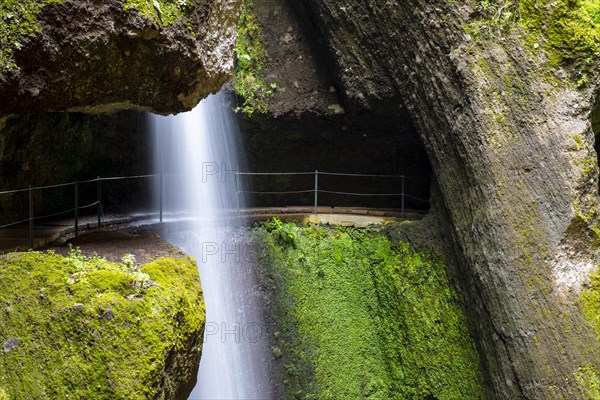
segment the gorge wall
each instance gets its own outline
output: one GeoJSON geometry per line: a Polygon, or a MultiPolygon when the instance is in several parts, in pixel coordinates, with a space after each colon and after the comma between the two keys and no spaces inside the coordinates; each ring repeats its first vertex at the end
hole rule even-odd
{"type": "Polygon", "coordinates": [[[584,398],[597,375],[599,344],[595,333],[579,309],[578,296],[595,264],[592,254],[597,216],[598,170],[590,115],[597,91],[598,25],[591,2],[524,1],[516,5],[510,3],[419,1],[400,2],[305,0],[289,2],[257,2],[266,32],[267,46],[271,56],[266,82],[276,84],[266,118],[274,127],[282,121],[291,122],[296,115],[321,115],[320,121],[351,116],[382,115],[410,126],[426,150],[433,172],[432,218],[444,239],[444,251],[454,283],[463,295],[477,340],[491,398],[584,398]],[[285,8],[292,7],[297,25],[271,33],[285,8]],[[591,377],[582,380],[582,371],[592,371],[591,377]]]}
{"type": "MultiPolygon", "coordinates": [[[[4,129],[0,131],[0,189],[9,190],[94,179],[98,176],[108,177],[144,175],[151,172],[152,153],[146,118],[142,113],[131,111],[123,111],[112,114],[50,113],[34,115],[15,116],[7,120],[4,129]]],[[[138,210],[150,207],[152,200],[151,191],[153,182],[149,179],[138,179],[127,181],[104,182],[103,200],[107,213],[138,210]]],[[[73,186],[34,191],[34,215],[46,215],[72,208],[73,186]]],[[[0,223],[11,223],[28,217],[27,192],[0,196],[0,223]]],[[[79,186],[80,205],[96,202],[96,184],[93,182],[79,186]]],[[[84,209],[82,213],[95,212],[95,209],[84,209]]]]}
{"type": "MultiPolygon", "coordinates": [[[[146,174],[150,173],[148,148],[150,144],[143,114],[124,110],[135,109],[167,114],[189,110],[210,93],[215,92],[231,77],[236,30],[241,0],[206,0],[158,1],[114,0],[104,2],[59,0],[27,1],[6,0],[0,4],[0,147],[1,189],[6,190],[101,177],[146,174]]],[[[106,187],[107,203],[116,206],[112,211],[121,212],[133,201],[147,208],[150,185],[146,184],[122,186],[113,191],[106,187]]],[[[35,192],[35,215],[46,214],[65,209],[64,205],[72,202],[72,189],[35,192]]],[[[26,194],[0,197],[1,221],[12,222],[26,216],[26,194]]],[[[82,188],[81,204],[94,202],[95,188],[82,188]]]]}

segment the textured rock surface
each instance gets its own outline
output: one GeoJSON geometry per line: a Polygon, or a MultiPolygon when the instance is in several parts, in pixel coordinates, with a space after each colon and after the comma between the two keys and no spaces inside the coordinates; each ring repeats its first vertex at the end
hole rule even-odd
{"type": "Polygon", "coordinates": [[[452,273],[466,300],[483,359],[491,396],[502,398],[584,398],[584,391],[575,378],[580,368],[599,367],[599,344],[576,304],[578,291],[594,265],[590,251],[593,235],[589,228],[595,222],[598,184],[594,137],[589,119],[597,76],[590,74],[588,89],[575,90],[567,82],[561,70],[550,65],[548,54],[537,45],[529,46],[520,27],[478,39],[467,34],[467,25],[475,15],[469,2],[429,2],[306,0],[293,2],[302,18],[306,18],[329,66],[347,111],[375,109],[382,104],[404,104],[425,145],[439,186],[434,191],[438,225],[446,238],[447,257],[455,259],[452,273]]]}
{"type": "Polygon", "coordinates": [[[212,92],[216,92],[231,76],[239,0],[195,0],[189,5],[184,19],[165,26],[143,15],[133,7],[125,7],[125,0],[113,0],[100,2],[89,0],[72,0],[45,5],[36,19],[41,32],[29,37],[24,37],[13,55],[17,68],[10,69],[0,76],[0,115],[72,110],[91,112],[113,111],[128,108],[134,108],[162,113],[172,113],[188,110],[194,107],[200,99],[212,92]]]}
{"type": "MultiPolygon", "coordinates": [[[[333,106],[339,104],[339,100],[333,84],[325,72],[325,67],[309,38],[304,32],[303,23],[297,19],[290,4],[284,1],[254,0],[255,9],[262,25],[268,58],[267,82],[276,83],[277,87],[269,99],[269,114],[275,117],[290,114],[294,116],[307,116],[317,114],[330,117],[336,115],[336,111],[333,106]]],[[[338,109],[337,114],[343,114],[343,110],[338,109]]]]}
{"type": "MultiPolygon", "coordinates": [[[[346,110],[342,107],[344,93],[339,91],[322,53],[311,39],[311,26],[305,15],[294,12],[294,3],[283,0],[254,0],[254,9],[261,24],[268,61],[265,74],[267,83],[277,85],[269,98],[266,115],[243,119],[243,133],[247,148],[246,155],[249,169],[255,171],[320,171],[375,174],[403,174],[414,179],[407,184],[407,192],[418,198],[427,198],[430,170],[426,153],[407,113],[396,98],[393,104],[381,104],[376,109],[346,110]]],[[[322,189],[335,191],[371,193],[399,193],[400,187],[394,187],[399,179],[376,179],[321,176],[319,182],[322,189]]],[[[377,207],[396,207],[399,203],[399,197],[369,197],[343,196],[320,193],[320,204],[333,206],[354,205],[377,207]]],[[[252,180],[252,189],[265,191],[286,190],[302,190],[314,186],[313,177],[300,177],[281,179],[260,178],[252,180]]],[[[254,197],[254,204],[264,205],[301,204],[312,204],[313,196],[301,195],[254,197]]],[[[426,202],[408,200],[407,207],[428,207],[426,202]]]]}

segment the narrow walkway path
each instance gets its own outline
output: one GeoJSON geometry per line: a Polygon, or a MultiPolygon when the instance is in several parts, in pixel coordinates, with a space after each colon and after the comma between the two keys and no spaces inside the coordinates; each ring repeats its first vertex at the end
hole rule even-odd
{"type": "MultiPolygon", "coordinates": [[[[74,223],[73,218],[58,218],[54,219],[38,221],[34,224],[34,249],[46,246],[55,241],[62,236],[68,235],[74,233],[74,223]]],[[[0,230],[0,254],[3,254],[16,251],[27,251],[29,248],[29,222],[24,223],[0,230]]],[[[134,222],[135,218],[123,215],[112,215],[102,219],[102,226],[107,226],[117,224],[124,224],[134,222]]],[[[79,223],[79,228],[80,232],[97,228],[97,216],[91,216],[89,217],[81,217],[79,223]]]]}
{"type": "MultiPolygon", "coordinates": [[[[363,227],[374,224],[382,224],[395,221],[421,219],[427,211],[407,210],[403,215],[399,210],[389,209],[335,207],[318,207],[318,214],[314,214],[314,207],[258,207],[239,210],[251,222],[263,220],[277,216],[283,220],[303,223],[340,225],[345,226],[363,227]]],[[[74,234],[74,223],[73,218],[59,218],[55,219],[38,221],[34,226],[34,249],[47,246],[61,237],[74,234]]],[[[0,230],[0,254],[17,251],[27,251],[29,247],[29,223],[24,223],[0,230]]],[[[158,222],[158,214],[140,214],[138,215],[108,215],[102,218],[101,225],[106,226],[139,222],[154,223],[158,222]]],[[[97,228],[97,216],[80,217],[79,228],[80,232],[97,228]]]]}

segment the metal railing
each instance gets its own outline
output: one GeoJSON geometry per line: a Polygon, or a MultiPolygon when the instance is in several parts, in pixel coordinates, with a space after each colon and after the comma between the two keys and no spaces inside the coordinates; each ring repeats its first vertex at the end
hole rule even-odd
{"type": "MultiPolygon", "coordinates": [[[[421,183],[403,175],[383,175],[323,172],[316,170],[312,172],[272,172],[266,173],[236,172],[236,192],[237,208],[240,212],[240,194],[276,195],[289,194],[314,194],[314,206],[313,213],[318,214],[319,193],[336,195],[370,197],[401,197],[401,215],[405,214],[405,198],[426,204],[430,201],[406,193],[406,180],[421,183]],[[319,186],[319,176],[366,177],[400,179],[400,193],[369,193],[338,191],[324,189],[319,186]],[[243,190],[239,187],[240,176],[309,176],[314,174],[314,187],[300,190],[276,191],[265,191],[243,190]]],[[[74,223],[74,233],[76,237],[79,233],[80,210],[96,207],[97,227],[101,228],[103,214],[102,191],[102,181],[111,181],[154,178],[159,178],[159,220],[163,223],[164,189],[164,177],[173,175],[160,173],[154,174],[104,178],[98,177],[93,179],[46,186],[30,187],[23,189],[0,191],[0,196],[22,193],[28,193],[28,218],[2,225],[0,227],[2,229],[29,222],[29,247],[34,249],[35,233],[35,221],[73,213],[74,223]],[[72,187],[73,187],[73,207],[65,210],[44,215],[34,215],[34,192],[46,189],[72,187]],[[80,185],[96,182],[96,201],[80,206],[80,185]]]]}
{"type": "Polygon", "coordinates": [[[94,179],[81,181],[77,181],[60,184],[40,186],[14,190],[0,191],[0,196],[5,195],[11,195],[21,193],[27,193],[28,211],[28,218],[2,225],[0,225],[0,229],[6,228],[29,222],[29,248],[34,248],[35,234],[35,222],[41,220],[69,214],[73,212],[74,222],[74,231],[75,235],[79,235],[79,229],[80,211],[96,206],[97,222],[97,226],[99,229],[102,225],[103,210],[102,203],[102,181],[109,181],[134,179],[155,177],[157,175],[136,175],[138,176],[114,177],[104,178],[98,177],[94,179]],[[73,196],[74,200],[72,208],[66,209],[48,214],[40,215],[35,215],[34,210],[34,196],[37,191],[41,191],[46,189],[63,188],[67,188],[73,186],[73,196]],[[96,182],[96,201],[83,205],[79,205],[80,185],[93,183],[96,182]]]}
{"type": "Polygon", "coordinates": [[[401,201],[401,215],[405,215],[405,199],[408,198],[428,205],[429,201],[406,193],[406,181],[409,180],[413,182],[421,183],[404,175],[366,174],[325,172],[316,170],[313,172],[277,172],[263,173],[241,172],[235,173],[240,176],[295,176],[302,175],[307,176],[314,175],[314,186],[310,189],[283,191],[265,191],[237,190],[236,197],[238,208],[240,203],[239,198],[240,194],[260,194],[273,195],[314,193],[314,198],[313,213],[317,215],[318,209],[319,193],[350,196],[369,197],[400,197],[401,201]],[[400,180],[401,193],[368,193],[327,190],[319,187],[319,176],[365,177],[380,178],[390,178],[400,180]]]}

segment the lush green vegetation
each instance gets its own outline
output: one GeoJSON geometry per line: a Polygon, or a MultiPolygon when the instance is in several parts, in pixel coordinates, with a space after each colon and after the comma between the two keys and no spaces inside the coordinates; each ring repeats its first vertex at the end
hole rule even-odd
{"type": "Polygon", "coordinates": [[[197,269],[194,262],[188,259],[165,258],[137,268],[133,257],[125,256],[122,263],[111,263],[99,257],[86,258],[79,251],[73,251],[69,258],[50,253],[33,252],[9,254],[0,258],[0,344],[4,343],[4,351],[0,351],[0,398],[19,399],[47,398],[56,399],[138,399],[157,398],[157,388],[172,386],[176,377],[165,375],[165,361],[190,344],[190,338],[202,334],[205,315],[197,269]]]}
{"type": "Polygon", "coordinates": [[[280,328],[275,334],[277,344],[272,350],[285,369],[285,386],[291,390],[290,397],[309,399],[344,399],[357,398],[380,399],[475,399],[483,397],[479,360],[456,294],[451,288],[443,264],[434,258],[414,251],[405,242],[394,246],[376,229],[301,227],[275,220],[256,230],[266,246],[267,273],[275,302],[276,325],[280,328]]]}
{"type": "Polygon", "coordinates": [[[256,114],[266,113],[269,98],[275,88],[274,84],[268,85],[266,78],[268,56],[260,22],[254,11],[253,0],[244,0],[237,31],[238,35],[235,52],[235,67],[233,84],[235,92],[243,98],[244,102],[237,110],[251,117],[256,114]]]}
{"type": "Polygon", "coordinates": [[[476,36],[496,35],[501,31],[505,31],[516,28],[522,28],[521,33],[527,33],[526,41],[533,50],[546,49],[550,57],[549,67],[566,66],[573,70],[573,75],[580,87],[587,82],[589,73],[597,61],[600,51],[600,3],[596,0],[524,0],[520,1],[504,0],[477,0],[476,7],[482,16],[468,26],[469,31],[476,36]]]}
{"type": "Polygon", "coordinates": [[[541,43],[548,49],[551,57],[550,65],[568,65],[578,72],[576,76],[580,86],[587,83],[588,74],[597,61],[600,50],[600,3],[596,0],[528,0],[520,2],[519,10],[522,16],[522,24],[531,35],[530,42],[541,43]]]}

